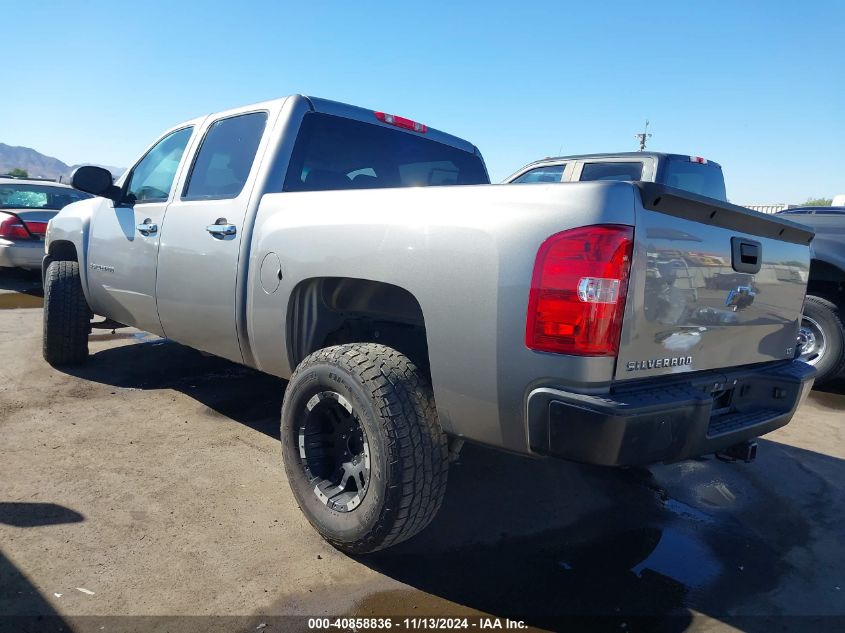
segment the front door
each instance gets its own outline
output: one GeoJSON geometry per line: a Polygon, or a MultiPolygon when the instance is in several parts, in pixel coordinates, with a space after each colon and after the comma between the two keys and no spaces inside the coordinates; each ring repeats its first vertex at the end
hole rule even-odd
{"type": "Polygon", "coordinates": [[[88,254],[88,283],[92,307],[95,312],[104,314],[119,322],[161,335],[162,329],[157,313],[155,291],[156,267],[160,231],[174,181],[193,131],[193,126],[186,126],[169,133],[153,146],[132,169],[125,180],[123,199],[119,203],[103,198],[92,216],[88,254]]]}
{"type": "Polygon", "coordinates": [[[251,200],[259,163],[267,144],[268,131],[278,111],[257,110],[240,109],[223,114],[208,123],[190,170],[179,188],[179,194],[169,206],[162,229],[156,288],[161,325],[167,337],[192,347],[239,362],[243,361],[238,336],[236,311],[239,304],[238,272],[240,256],[246,244],[242,243],[248,209],[258,202],[251,200]]]}

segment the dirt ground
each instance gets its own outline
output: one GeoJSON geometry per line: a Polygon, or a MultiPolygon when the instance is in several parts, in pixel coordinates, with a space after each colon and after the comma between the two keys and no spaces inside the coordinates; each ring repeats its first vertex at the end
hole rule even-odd
{"type": "Polygon", "coordinates": [[[16,630],[210,630],[217,623],[225,630],[288,630],[305,624],[272,616],[309,615],[407,616],[489,614],[520,619],[541,629],[579,628],[579,623],[609,630],[843,630],[845,613],[845,382],[812,394],[791,424],[760,441],[758,461],[750,465],[725,463],[713,458],[648,469],[608,470],[549,460],[531,460],[468,445],[451,471],[447,498],[439,517],[419,537],[384,553],[357,559],[338,553],[319,538],[299,511],[282,473],[277,426],[284,382],[131,329],[92,334],[90,363],[68,372],[52,369],[41,358],[41,313],[37,278],[0,272],[0,629],[16,630]],[[111,618],[115,616],[199,616],[111,618]]]}

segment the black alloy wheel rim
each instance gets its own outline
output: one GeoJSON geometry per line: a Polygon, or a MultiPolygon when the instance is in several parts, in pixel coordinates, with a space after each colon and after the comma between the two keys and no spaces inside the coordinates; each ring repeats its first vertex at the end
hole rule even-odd
{"type": "Polygon", "coordinates": [[[333,510],[340,512],[350,512],[359,507],[365,496],[369,485],[370,471],[370,451],[366,435],[349,401],[342,395],[333,390],[319,391],[307,401],[298,419],[304,420],[299,427],[298,441],[301,464],[318,500],[333,510]]]}

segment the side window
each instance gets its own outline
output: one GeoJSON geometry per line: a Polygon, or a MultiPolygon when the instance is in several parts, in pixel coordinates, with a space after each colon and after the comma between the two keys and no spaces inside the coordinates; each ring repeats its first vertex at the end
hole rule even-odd
{"type": "Polygon", "coordinates": [[[150,150],[133,169],[126,190],[126,199],[131,203],[160,202],[167,200],[181,159],[192,132],[192,128],[188,127],[173,132],[165,137],[150,150]]]}
{"type": "Polygon", "coordinates": [[[241,193],[255,158],[256,152],[264,131],[267,119],[267,112],[257,112],[227,118],[216,121],[208,129],[196,156],[182,199],[224,199],[237,197],[241,193]]]}
{"type": "Polygon", "coordinates": [[[584,163],[579,181],[613,180],[614,181],[636,181],[641,180],[642,176],[643,166],[642,162],[606,162],[584,163]]]}
{"type": "Polygon", "coordinates": [[[523,174],[516,179],[511,183],[549,183],[560,182],[566,166],[565,164],[541,167],[531,170],[523,174]]]}

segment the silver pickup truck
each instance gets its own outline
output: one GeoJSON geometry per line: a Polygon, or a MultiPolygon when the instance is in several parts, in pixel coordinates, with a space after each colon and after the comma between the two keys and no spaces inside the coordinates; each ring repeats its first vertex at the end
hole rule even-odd
{"type": "Polygon", "coordinates": [[[794,357],[810,258],[811,229],[652,183],[600,182],[541,185],[490,185],[483,160],[474,145],[405,118],[305,96],[293,96],[190,120],[164,133],[117,183],[100,167],[81,167],[72,176],[73,186],[98,197],[68,206],[49,224],[45,255],[44,357],[55,366],[85,361],[90,321],[94,313],[289,380],[281,413],[282,458],[293,493],[306,516],[323,537],[342,550],[361,554],[389,546],[416,534],[431,521],[443,500],[449,463],[465,440],[533,456],[552,456],[600,465],[628,465],[680,460],[715,452],[751,459],[756,437],[786,424],[811,385],[814,369],[794,357]]]}

